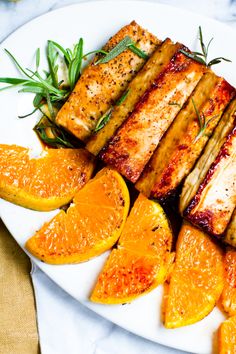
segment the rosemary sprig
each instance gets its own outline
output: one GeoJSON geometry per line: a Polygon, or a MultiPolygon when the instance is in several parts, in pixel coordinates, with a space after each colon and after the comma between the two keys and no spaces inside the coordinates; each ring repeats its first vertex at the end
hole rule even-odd
{"type": "Polygon", "coordinates": [[[98,121],[96,126],[94,130],[94,132],[97,132],[103,128],[107,123],[110,119],[113,109],[113,107],[111,107],[106,113],[102,115],[98,121]]]}
{"type": "MultiPolygon", "coordinates": [[[[103,115],[102,116],[98,121],[96,126],[94,130],[95,133],[102,129],[107,123],[110,119],[114,108],[114,106],[113,106],[103,115]]],[[[128,95],[130,91],[128,88],[127,92],[126,90],[123,95],[116,101],[115,106],[119,106],[124,102],[128,95]]]]}
{"type": "Polygon", "coordinates": [[[207,66],[208,67],[212,67],[210,66],[215,65],[222,62],[223,61],[230,62],[232,61],[223,57],[219,57],[212,59],[209,61],[208,62],[209,47],[213,40],[213,38],[212,37],[206,46],[204,43],[203,36],[201,26],[199,26],[199,39],[201,48],[201,52],[194,51],[192,52],[188,52],[182,49],[179,51],[189,58],[194,60],[202,64],[207,66]]]}
{"type": "Polygon", "coordinates": [[[41,140],[47,145],[57,148],[74,148],[78,146],[73,140],[69,133],[65,132],[60,126],[60,128],[46,116],[44,115],[40,120],[36,126],[35,125],[34,130],[41,140]]]}
{"type": "Polygon", "coordinates": [[[117,100],[115,104],[116,106],[120,106],[125,100],[129,94],[130,93],[130,89],[126,90],[128,91],[125,91],[123,95],[117,100]]]}
{"type": "Polygon", "coordinates": [[[196,114],[199,122],[199,131],[197,135],[194,140],[194,144],[195,143],[202,137],[211,121],[218,117],[218,114],[214,116],[207,120],[204,114],[205,113],[200,113],[197,107],[196,106],[194,99],[192,97],[192,103],[196,114]]]}
{"type": "Polygon", "coordinates": [[[128,36],[127,36],[122,40],[109,52],[103,57],[97,61],[96,60],[95,65],[106,63],[113,59],[119,55],[127,49],[129,49],[133,52],[140,57],[144,59],[148,59],[148,55],[136,46],[135,42],[128,36]]]}

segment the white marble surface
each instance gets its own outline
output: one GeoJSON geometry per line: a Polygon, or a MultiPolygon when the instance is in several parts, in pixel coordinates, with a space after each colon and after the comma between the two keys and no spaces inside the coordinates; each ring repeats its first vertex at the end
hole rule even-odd
{"type": "MultiPolygon", "coordinates": [[[[98,316],[83,308],[77,308],[78,313],[77,320],[83,317],[83,321],[94,321],[94,326],[96,323],[105,324],[101,327],[105,330],[101,332],[101,338],[97,338],[91,345],[91,349],[83,347],[83,354],[92,353],[107,353],[111,354],[118,353],[116,348],[111,351],[114,340],[121,343],[122,354],[126,354],[125,348],[129,350],[129,353],[156,353],[160,354],[169,353],[178,353],[174,350],[169,350],[150,342],[149,343],[142,341],[135,336],[127,332],[117,328],[115,325],[109,324],[98,316]],[[140,346],[139,351],[134,351],[134,342],[140,346]],[[129,341],[129,345],[122,343],[127,337],[129,341]]],[[[20,26],[32,19],[44,13],[60,7],[79,2],[78,0],[21,0],[16,3],[12,3],[8,1],[0,0],[0,42],[16,29],[20,26]]],[[[236,28],[236,0],[160,0],[159,2],[188,9],[225,22],[236,28]]],[[[57,302],[55,302],[55,296],[52,297],[54,305],[61,304],[59,301],[63,301],[70,302],[71,307],[73,304],[69,296],[59,289],[56,289],[56,285],[52,283],[50,286],[51,292],[54,286],[58,297],[57,302]]],[[[52,342],[52,348],[49,350],[44,347],[44,353],[55,353],[52,342]]],[[[46,276],[39,273],[42,281],[47,282],[46,276]]],[[[84,322],[84,329],[90,328],[88,324],[84,322]]],[[[55,306],[55,311],[60,311],[61,306],[57,308],[55,306]]],[[[50,328],[52,323],[48,322],[50,328]]],[[[38,279],[38,286],[41,284],[38,279]]],[[[44,290],[47,290],[48,284],[44,290]]],[[[50,317],[47,321],[51,321],[50,317]]],[[[44,321],[47,320],[44,316],[44,321]]],[[[54,336],[49,337],[53,339],[54,336]]],[[[68,311],[71,311],[69,307],[68,311]]]]}
{"type": "MultiPolygon", "coordinates": [[[[78,0],[21,0],[15,3],[13,3],[7,0],[0,0],[0,42],[13,31],[17,28],[35,17],[52,10],[61,7],[71,4],[81,2],[78,0]]],[[[158,2],[174,5],[172,6],[182,7],[223,21],[236,28],[236,0],[161,0],[158,2]]],[[[112,0],[116,2],[120,0],[112,0]]]]}

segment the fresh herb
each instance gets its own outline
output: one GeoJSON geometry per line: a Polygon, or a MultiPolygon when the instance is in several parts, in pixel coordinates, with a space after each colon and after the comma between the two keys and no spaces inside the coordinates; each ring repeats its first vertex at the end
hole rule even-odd
{"type": "Polygon", "coordinates": [[[207,45],[204,44],[203,36],[201,26],[199,26],[199,39],[201,48],[201,52],[192,51],[194,52],[188,52],[182,49],[179,51],[189,58],[194,60],[202,64],[208,66],[206,67],[210,67],[213,65],[215,65],[222,62],[223,61],[230,62],[232,61],[223,57],[218,57],[208,61],[209,47],[213,40],[213,38],[209,41],[207,45]]]}
{"type": "Polygon", "coordinates": [[[72,138],[69,133],[65,132],[60,126],[60,128],[53,122],[45,116],[43,116],[39,122],[34,128],[34,130],[41,140],[47,145],[57,148],[62,148],[60,147],[67,148],[73,148],[78,147],[73,143],[72,138]]]}
{"type": "Polygon", "coordinates": [[[147,60],[149,57],[145,52],[138,48],[135,44],[132,44],[127,47],[130,49],[130,50],[141,58],[147,60]]]}
{"type": "Polygon", "coordinates": [[[100,64],[106,63],[113,59],[119,55],[127,49],[129,49],[140,57],[144,59],[148,59],[148,55],[136,46],[136,45],[132,39],[128,36],[127,36],[122,40],[109,52],[103,57],[96,62],[95,65],[100,64]]]}
{"type": "Polygon", "coordinates": [[[204,114],[205,113],[200,113],[197,107],[196,106],[194,99],[191,99],[192,101],[193,106],[199,122],[199,131],[195,139],[194,138],[194,143],[195,143],[202,137],[205,132],[206,129],[211,121],[215,119],[219,115],[214,115],[214,116],[207,120],[204,114]]]}
{"type": "MultiPolygon", "coordinates": [[[[94,132],[98,132],[100,130],[107,124],[111,117],[114,107],[111,107],[98,121],[96,126],[94,130],[94,132]]],[[[115,106],[119,106],[124,102],[128,95],[130,91],[128,88],[127,92],[126,90],[123,95],[116,101],[115,106]]]]}
{"type": "MultiPolygon", "coordinates": [[[[20,86],[22,87],[19,92],[29,92],[34,93],[39,96],[37,96],[37,101],[39,105],[40,103],[38,99],[40,95],[40,102],[43,98],[46,102],[49,94],[50,102],[55,102],[59,101],[64,100],[68,97],[68,91],[60,88],[60,89],[54,86],[53,79],[51,73],[47,73],[46,78],[43,78],[40,74],[38,70],[39,58],[39,51],[37,51],[36,62],[36,67],[35,72],[27,68],[23,69],[22,67],[12,54],[7,50],[5,49],[6,52],[10,58],[11,58],[18,69],[25,78],[10,78],[6,77],[4,78],[0,78],[0,83],[5,83],[11,85],[1,88],[0,91],[7,89],[14,86],[20,86]]],[[[53,69],[55,72],[55,67],[53,69]]],[[[34,99],[34,104],[36,101],[34,99]]]]}
{"type": "Polygon", "coordinates": [[[113,109],[113,107],[111,107],[98,121],[96,126],[94,130],[94,132],[97,132],[105,126],[110,119],[113,109]]]}
{"type": "Polygon", "coordinates": [[[127,92],[126,90],[123,95],[117,100],[115,105],[118,106],[119,106],[124,102],[128,95],[130,91],[128,88],[127,92]]]}

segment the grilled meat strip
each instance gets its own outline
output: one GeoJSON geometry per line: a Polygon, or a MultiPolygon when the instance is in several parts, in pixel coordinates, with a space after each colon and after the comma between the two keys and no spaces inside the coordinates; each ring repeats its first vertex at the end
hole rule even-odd
{"type": "MultiPolygon", "coordinates": [[[[75,87],[68,100],[63,106],[57,115],[56,120],[57,124],[61,125],[84,142],[90,136],[100,117],[111,107],[127,88],[128,84],[141,68],[144,64],[146,60],[138,56],[129,49],[127,49],[113,59],[106,63],[95,65],[100,57],[96,56],[90,65],[85,69],[75,87]]],[[[124,27],[110,39],[103,49],[108,52],[112,49],[123,39],[128,36],[136,43],[139,48],[149,55],[153,53],[157,47],[161,42],[153,35],[141,27],[134,21],[124,27]]]]}
{"type": "Polygon", "coordinates": [[[184,217],[197,226],[211,234],[218,237],[222,236],[230,220],[236,205],[236,100],[233,100],[226,111],[205,149],[203,154],[190,174],[185,181],[180,201],[180,208],[184,217]]]}
{"type": "Polygon", "coordinates": [[[158,75],[168,63],[181,46],[179,43],[175,44],[169,39],[167,38],[156,50],[143,67],[129,84],[127,90],[128,94],[125,100],[119,105],[115,105],[112,112],[109,120],[105,126],[95,134],[91,136],[86,146],[89,151],[96,156],[100,151],[112,137],[116,131],[126,119],[133,110],[135,106],[145,92],[145,91],[149,89],[158,75]]]}
{"type": "Polygon", "coordinates": [[[177,187],[190,172],[216,126],[220,119],[224,110],[229,102],[235,95],[235,89],[222,78],[215,75],[213,72],[209,71],[201,79],[193,93],[190,97],[185,107],[181,110],[169,129],[164,136],[145,169],[141,177],[136,184],[136,188],[148,197],[150,196],[162,201],[166,199],[171,195],[175,193],[177,187]],[[200,124],[198,115],[208,123],[203,135],[199,135],[200,124]],[[198,114],[195,110],[194,105],[197,108],[198,114]]]}
{"type": "Polygon", "coordinates": [[[166,67],[158,76],[151,87],[143,95],[132,113],[109,142],[107,146],[102,150],[99,156],[103,161],[117,169],[123,175],[132,182],[136,182],[153,153],[162,137],[201,78],[205,70],[204,66],[190,59],[180,52],[177,52],[166,67]],[[178,104],[173,104],[173,102],[178,102],[178,104]]]}

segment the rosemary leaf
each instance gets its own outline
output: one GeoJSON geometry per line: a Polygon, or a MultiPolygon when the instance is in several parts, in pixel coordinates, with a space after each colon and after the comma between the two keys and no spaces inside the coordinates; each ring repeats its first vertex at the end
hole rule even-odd
{"type": "Polygon", "coordinates": [[[194,144],[195,143],[202,137],[211,121],[218,117],[219,115],[217,114],[210,118],[206,121],[206,118],[203,112],[201,115],[200,113],[193,99],[192,98],[192,103],[199,122],[199,131],[197,135],[194,140],[194,144]]]}
{"type": "Polygon", "coordinates": [[[36,71],[38,71],[40,64],[40,48],[37,48],[36,53],[36,71]]]}
{"type": "Polygon", "coordinates": [[[68,71],[70,87],[70,88],[72,91],[74,87],[80,76],[80,72],[82,63],[83,53],[83,40],[81,37],[79,41],[76,45],[74,49],[74,52],[72,53],[73,57],[69,64],[68,71]]]}
{"type": "Polygon", "coordinates": [[[57,57],[57,53],[55,53],[55,49],[53,43],[52,45],[51,41],[48,41],[47,48],[47,59],[49,68],[49,72],[52,80],[52,85],[56,88],[58,88],[58,82],[57,71],[58,67],[55,66],[56,61],[57,57]]]}
{"type": "Polygon", "coordinates": [[[128,36],[127,36],[122,40],[108,53],[102,58],[95,63],[95,65],[100,64],[106,63],[113,59],[119,55],[124,51],[126,50],[129,45],[133,44],[133,43],[132,39],[128,36]]]}
{"type": "Polygon", "coordinates": [[[130,49],[130,50],[141,58],[147,60],[149,57],[145,52],[138,48],[135,44],[132,44],[127,47],[130,49]]]}
{"type": "Polygon", "coordinates": [[[58,148],[64,147],[71,148],[77,147],[70,140],[69,134],[63,131],[63,129],[59,127],[45,116],[43,116],[39,122],[34,128],[34,130],[42,141],[46,144],[53,147],[58,148]]]}
{"type": "Polygon", "coordinates": [[[103,115],[102,116],[98,121],[96,126],[94,130],[94,132],[97,132],[105,126],[109,120],[111,116],[113,109],[113,107],[111,108],[103,115]]]}
{"type": "Polygon", "coordinates": [[[218,57],[213,59],[208,62],[208,56],[210,44],[212,43],[213,39],[212,37],[206,46],[204,43],[202,30],[200,25],[199,28],[199,39],[202,52],[192,51],[194,52],[188,52],[184,50],[180,50],[181,54],[182,53],[189,58],[190,58],[208,67],[221,63],[222,60],[227,62],[231,62],[232,61],[223,57],[218,57]]]}
{"type": "Polygon", "coordinates": [[[129,88],[127,91],[125,91],[123,95],[117,100],[115,105],[118,106],[120,106],[125,100],[130,92],[129,88]]]}
{"type": "Polygon", "coordinates": [[[179,51],[187,57],[196,61],[200,63],[201,64],[206,65],[205,61],[194,52],[188,52],[184,50],[180,49],[179,51]]]}
{"type": "Polygon", "coordinates": [[[218,57],[216,58],[211,60],[208,64],[209,67],[213,65],[215,65],[221,62],[222,60],[228,62],[232,62],[232,61],[223,57],[218,57]]]}
{"type": "Polygon", "coordinates": [[[18,69],[21,72],[27,77],[31,79],[31,78],[28,74],[22,67],[12,54],[6,49],[4,49],[5,51],[8,55],[13,61],[15,65],[18,69]]]}
{"type": "Polygon", "coordinates": [[[28,117],[34,114],[38,109],[38,107],[36,107],[33,111],[25,115],[19,116],[17,117],[21,119],[24,118],[28,117]]]}
{"type": "Polygon", "coordinates": [[[26,83],[28,81],[25,79],[16,78],[12,78],[2,77],[4,78],[0,78],[0,83],[6,83],[12,85],[17,85],[26,83]]]}

